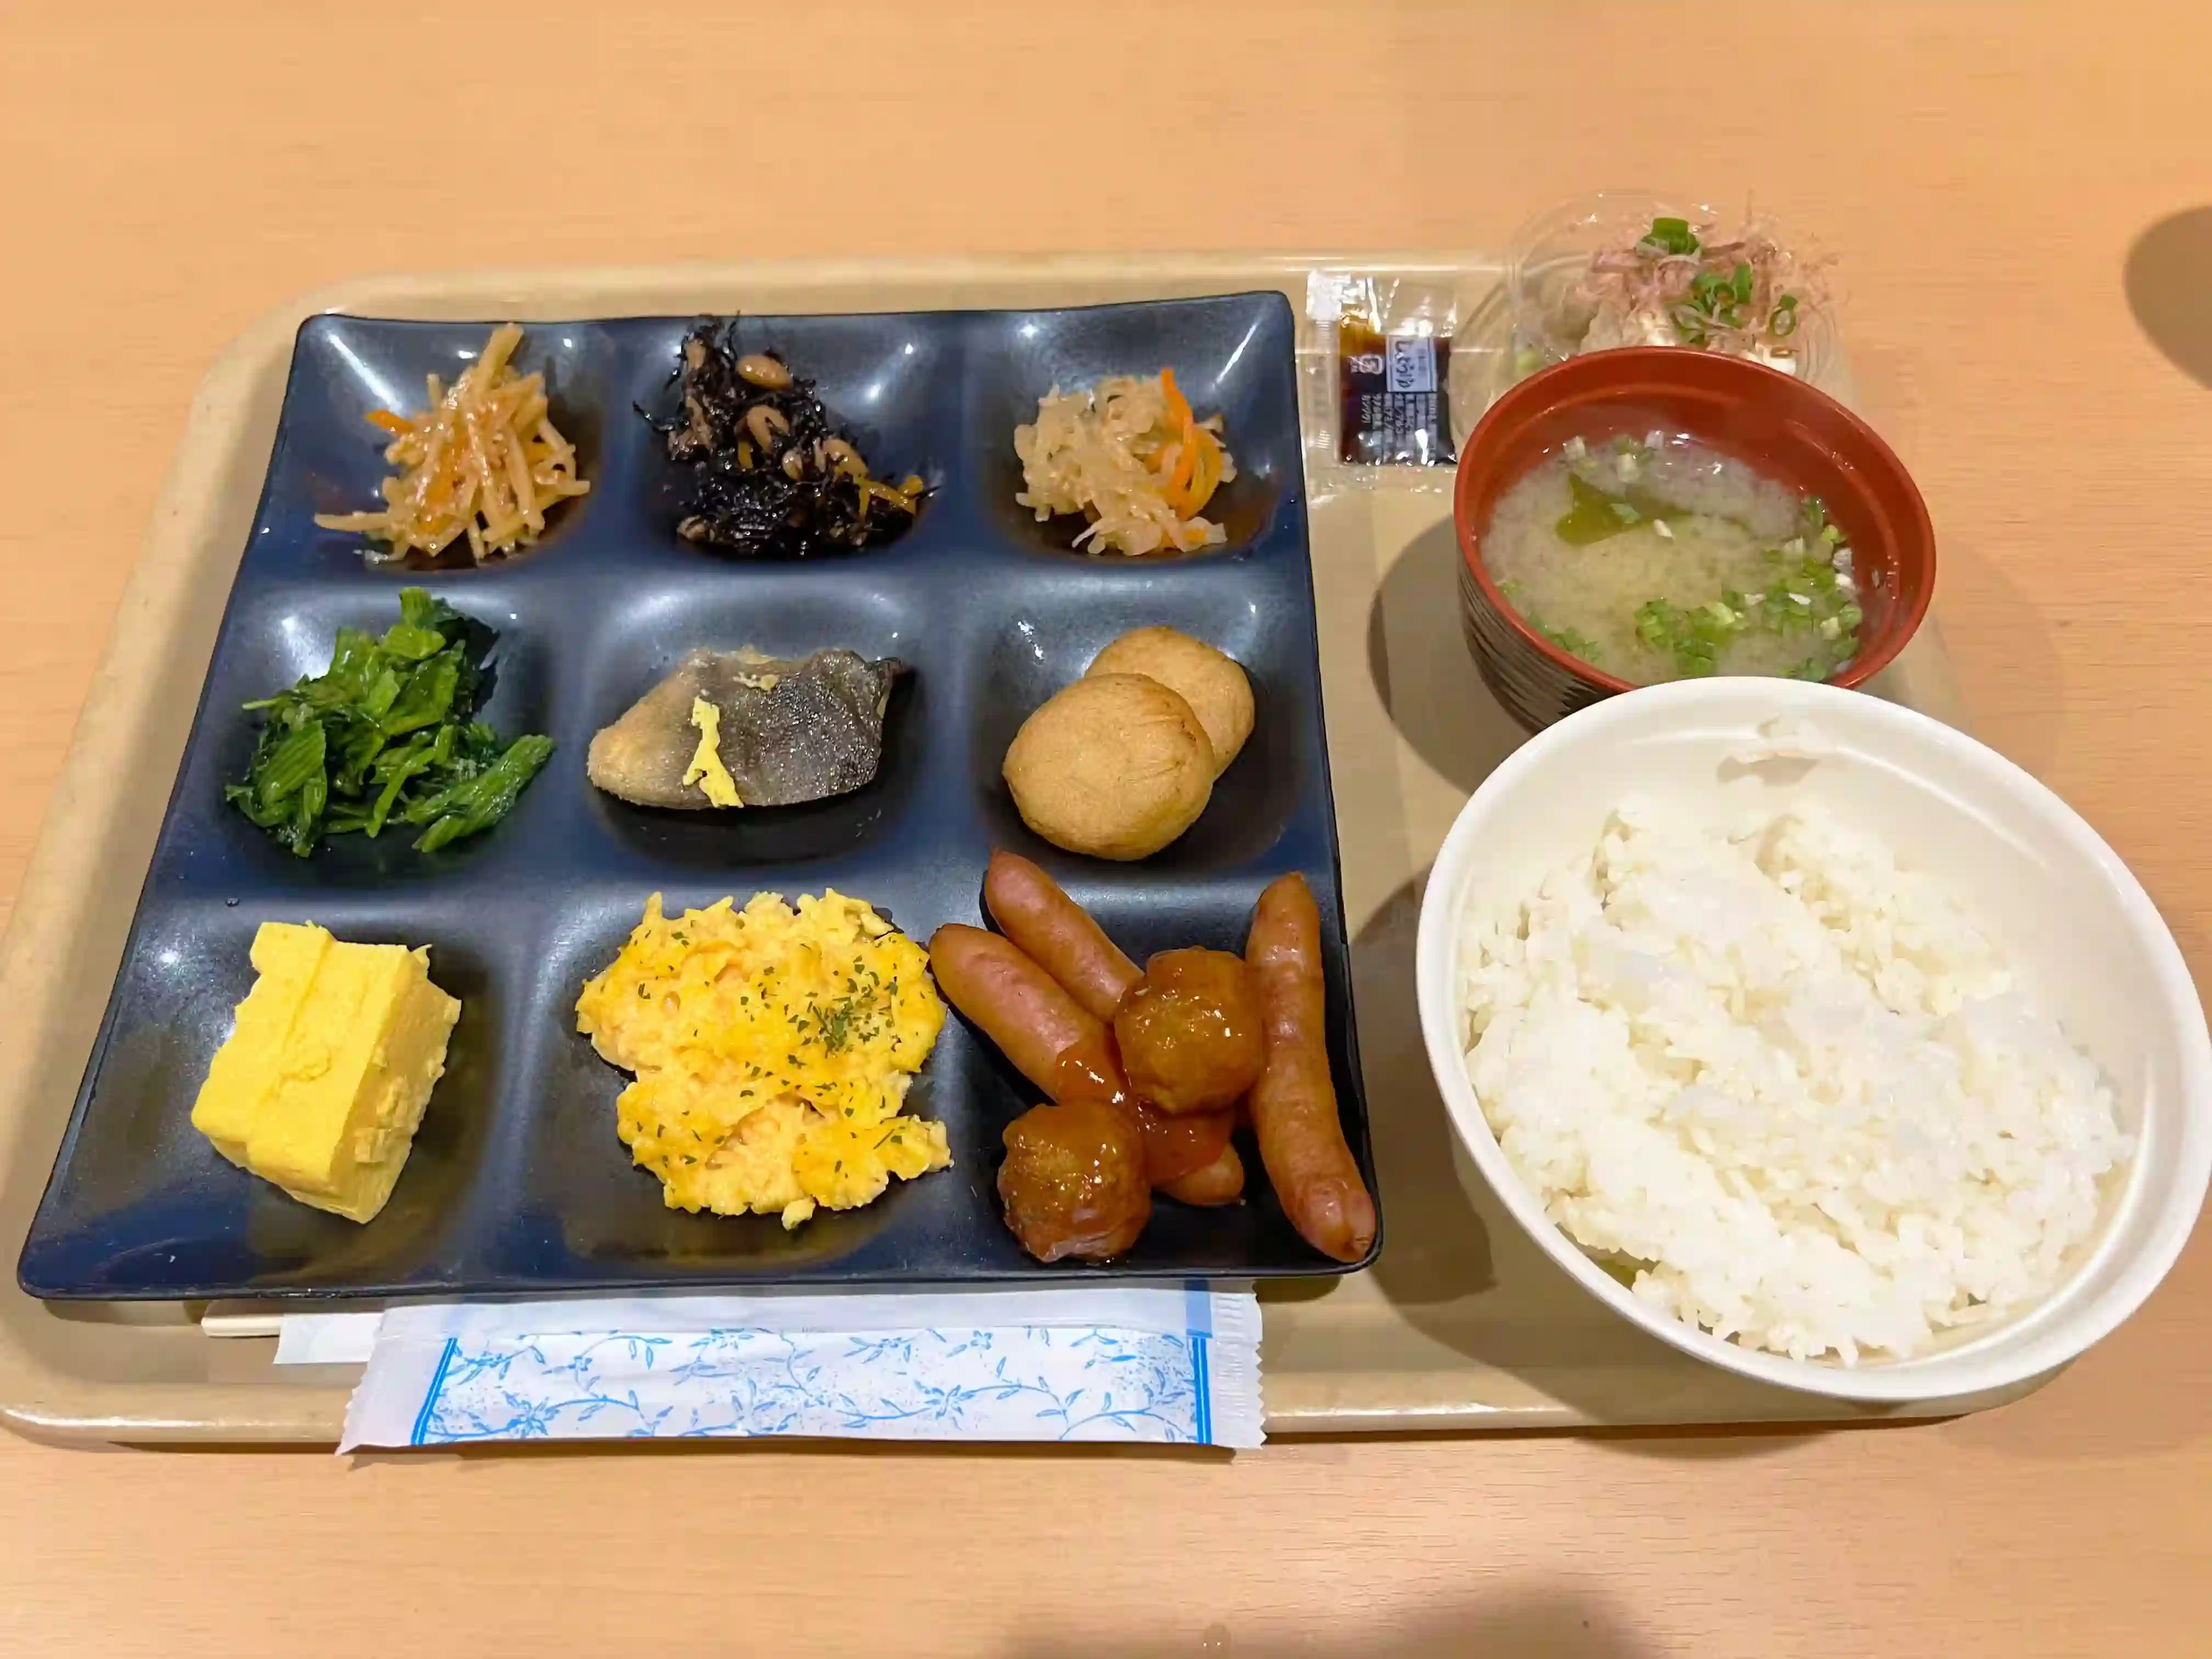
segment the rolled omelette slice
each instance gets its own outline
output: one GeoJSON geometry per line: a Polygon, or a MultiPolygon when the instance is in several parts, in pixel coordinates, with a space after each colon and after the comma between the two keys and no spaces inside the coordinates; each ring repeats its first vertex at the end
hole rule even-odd
{"type": "Polygon", "coordinates": [[[428,980],[428,949],[348,944],[318,926],[271,922],[259,927],[251,953],[258,978],[238,1011],[233,1033],[216,1055],[193,1109],[192,1121],[225,1158],[279,1186],[298,1201],[365,1223],[382,1209],[403,1170],[433,1087],[443,1073],[448,1040],[461,1004],[428,980]]]}

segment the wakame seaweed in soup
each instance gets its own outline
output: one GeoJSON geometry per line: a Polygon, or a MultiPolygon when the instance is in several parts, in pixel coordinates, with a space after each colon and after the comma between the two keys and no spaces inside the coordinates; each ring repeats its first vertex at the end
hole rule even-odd
{"type": "Polygon", "coordinates": [[[1637,685],[1721,672],[1828,679],[1856,655],[1863,616],[1850,544],[1817,498],[1802,495],[1739,460],[1692,440],[1656,433],[1591,445],[1577,438],[1546,458],[1500,498],[1481,544],[1484,562],[1503,595],[1528,625],[1567,653],[1637,685]]]}

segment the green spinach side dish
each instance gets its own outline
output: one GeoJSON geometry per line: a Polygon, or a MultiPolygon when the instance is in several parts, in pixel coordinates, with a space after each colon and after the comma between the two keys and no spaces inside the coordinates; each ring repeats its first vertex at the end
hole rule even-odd
{"type": "Polygon", "coordinates": [[[401,619],[379,637],[356,629],[338,629],[329,669],[244,708],[264,718],[245,781],[226,787],[225,799],[293,854],[307,858],[326,835],[360,833],[374,838],[392,823],[421,829],[412,846],[427,853],[489,828],[502,819],[552,751],[550,738],[532,734],[503,744],[490,726],[473,717],[486,681],[483,663],[495,636],[420,587],[401,591],[401,619]]]}

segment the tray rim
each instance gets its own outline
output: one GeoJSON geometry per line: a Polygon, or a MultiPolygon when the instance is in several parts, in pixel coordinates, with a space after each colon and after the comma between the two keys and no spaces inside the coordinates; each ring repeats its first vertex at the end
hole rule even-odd
{"type": "MultiPolygon", "coordinates": [[[[101,871],[97,842],[71,832],[159,698],[155,684],[129,673],[138,641],[168,626],[191,590],[192,554],[211,509],[211,483],[237,447],[237,428],[273,353],[281,368],[300,325],[317,313],[432,319],[480,319],[462,306],[491,307],[522,320],[560,319],[567,295],[616,287],[636,295],[639,308],[598,315],[664,316],[690,309],[652,298],[716,286],[803,283],[815,289],[1062,282],[1232,284],[1220,292],[1288,283],[1313,270],[1346,267],[1462,274],[1503,269],[1494,250],[1328,248],[1226,252],[1015,253],[932,257],[803,256],[655,264],[514,265],[356,275],[296,295],[249,322],[214,359],[197,388],[75,726],[0,945],[0,1133],[14,1128],[26,1113],[36,1049],[63,997],[58,981],[38,971],[47,943],[66,933],[101,871]]],[[[50,1368],[14,1338],[11,1310],[0,1306],[0,1425],[53,1443],[330,1444],[336,1440],[352,1375],[175,1383],[72,1377],[50,1368]]],[[[1627,1420],[1603,1423],[1553,1398],[1505,1407],[1425,1397],[1390,1407],[1345,1402],[1326,1382],[1294,1401],[1272,1377],[1267,1427],[1273,1435],[1633,1427],[1627,1420]]],[[[2039,1378],[1996,1395],[1919,1404],[1882,1414],[1887,1421],[1955,1415],[2022,1397],[2049,1379],[2039,1378]]],[[[1753,1423],[1800,1429],[1844,1419],[1835,1414],[1699,1419],[1658,1414],[1650,1425],[1753,1423]]],[[[35,1318],[46,1310],[9,1280],[4,1291],[35,1318]]]]}

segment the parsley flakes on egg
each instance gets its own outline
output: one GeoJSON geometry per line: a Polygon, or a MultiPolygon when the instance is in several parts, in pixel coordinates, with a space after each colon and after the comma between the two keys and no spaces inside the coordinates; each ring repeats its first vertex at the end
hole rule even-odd
{"type": "Polygon", "coordinates": [[[788,907],[778,894],[758,894],[740,911],[729,898],[671,921],[656,893],[617,959],[584,987],[576,1006],[578,1025],[604,1059],[637,1075],[617,1099],[617,1131],[638,1165],[660,1178],[669,1207],[726,1214],[777,1213],[791,1229],[823,1206],[847,1210],[873,1201],[895,1175],[908,1180],[951,1164],[943,1124],[903,1115],[905,1095],[943,1027],[945,1008],[927,974],[926,953],[864,902],[830,890],[788,907]]]}

